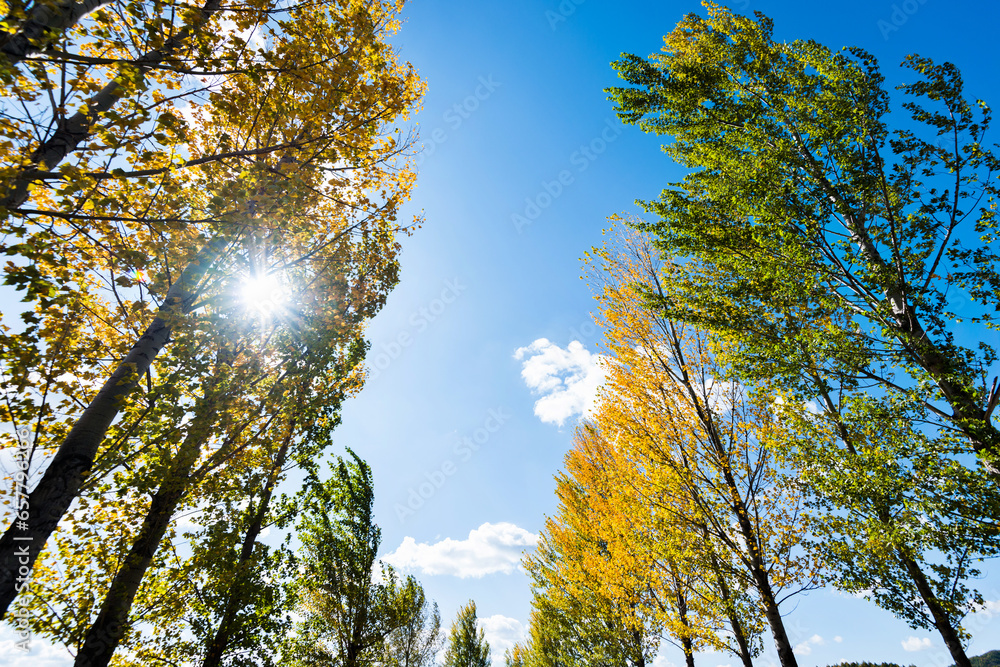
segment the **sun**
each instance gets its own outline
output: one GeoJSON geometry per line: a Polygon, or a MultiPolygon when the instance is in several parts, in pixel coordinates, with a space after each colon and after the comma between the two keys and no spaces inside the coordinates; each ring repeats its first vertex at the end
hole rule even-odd
{"type": "Polygon", "coordinates": [[[274,316],[283,309],[288,300],[288,290],[278,273],[268,273],[248,277],[242,281],[240,292],[244,307],[258,315],[266,318],[274,316]]]}

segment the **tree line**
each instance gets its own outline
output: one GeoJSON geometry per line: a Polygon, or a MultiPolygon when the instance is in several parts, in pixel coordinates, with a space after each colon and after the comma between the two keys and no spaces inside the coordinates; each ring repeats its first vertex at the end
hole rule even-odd
{"type": "MultiPolygon", "coordinates": [[[[2,281],[21,307],[5,307],[0,324],[0,449],[6,474],[3,502],[6,530],[0,540],[0,596],[4,617],[24,637],[39,637],[66,648],[78,666],[149,664],[428,666],[443,644],[439,613],[418,582],[378,563],[371,471],[352,451],[324,474],[319,462],[332,443],[342,403],[364,385],[365,327],[397,282],[400,241],[422,222],[399,216],[415,182],[412,140],[405,124],[419,105],[425,84],[388,42],[398,28],[403,1],[321,0],[317,2],[184,0],[12,0],[3,5],[0,58],[4,103],[0,119],[0,198],[2,281]],[[269,548],[262,539],[271,532],[284,539],[269,548]]],[[[470,603],[461,613],[448,650],[453,667],[488,666],[490,653],[470,603]]]]}
{"type": "Polygon", "coordinates": [[[994,341],[1000,284],[996,209],[1000,163],[984,141],[992,115],[986,102],[968,100],[957,68],[913,55],[902,64],[910,77],[893,99],[873,56],[855,47],[836,52],[812,41],[775,42],[772,21],[758,13],[753,19],[706,2],[706,16],[687,15],[664,40],[663,51],[646,58],[625,54],[612,65],[626,85],[607,90],[621,120],[668,139],[662,150],[688,173],[642,205],[651,218],[615,218],[612,241],[587,256],[605,336],[607,379],[592,415],[579,426],[557,483],[559,511],[547,520],[538,551],[524,561],[532,579],[533,607],[528,638],[507,654],[508,665],[646,667],[664,642],[680,647],[690,667],[698,650],[726,651],[749,667],[770,639],[782,667],[798,665],[781,609],[796,594],[826,585],[866,598],[911,625],[938,633],[958,667],[970,667],[963,618],[984,604],[974,584],[984,560],[1000,555],[1000,433],[992,418],[998,402],[994,341]],[[890,126],[888,115],[897,103],[909,115],[890,126]]]}

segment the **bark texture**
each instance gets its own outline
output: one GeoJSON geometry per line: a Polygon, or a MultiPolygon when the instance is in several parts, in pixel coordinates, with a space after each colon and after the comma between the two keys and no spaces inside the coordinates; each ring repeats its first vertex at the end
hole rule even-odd
{"type": "MultiPolygon", "coordinates": [[[[29,196],[29,185],[43,173],[54,169],[70,153],[92,136],[94,125],[100,114],[111,109],[125,92],[120,76],[112,81],[90,98],[81,110],[68,117],[60,119],[54,132],[36,148],[25,165],[4,185],[4,193],[0,206],[8,210],[16,209],[25,203],[29,196]]],[[[176,33],[159,48],[146,53],[134,62],[133,66],[141,72],[146,68],[159,64],[179,51],[196,31],[203,27],[221,6],[221,0],[208,0],[199,11],[196,20],[176,33]]]]}
{"type": "Polygon", "coordinates": [[[63,442],[36,487],[27,497],[27,504],[0,539],[0,619],[5,615],[15,597],[27,587],[31,569],[38,555],[77,495],[93,464],[100,445],[128,395],[150,367],[153,360],[169,339],[172,321],[190,312],[195,290],[208,269],[218,258],[227,244],[224,238],[216,237],[204,246],[171,287],[156,317],[84,411],[63,442]]]}

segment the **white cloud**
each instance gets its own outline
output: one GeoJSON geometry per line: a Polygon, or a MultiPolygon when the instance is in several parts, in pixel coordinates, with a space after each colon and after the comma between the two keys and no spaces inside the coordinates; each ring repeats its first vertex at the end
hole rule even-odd
{"type": "Polygon", "coordinates": [[[983,605],[975,610],[975,613],[984,615],[985,617],[989,619],[994,617],[1000,615],[1000,600],[992,601],[986,600],[983,605]]]}
{"type": "Polygon", "coordinates": [[[825,644],[824,640],[819,634],[814,634],[812,637],[794,647],[794,653],[798,655],[806,656],[811,654],[813,646],[821,646],[825,644]]]}
{"type": "Polygon", "coordinates": [[[915,652],[925,650],[932,647],[932,643],[931,639],[926,637],[920,638],[914,636],[910,636],[905,640],[901,642],[902,648],[908,652],[915,652]]]}
{"type": "Polygon", "coordinates": [[[841,636],[835,636],[833,641],[836,643],[841,643],[843,640],[841,636]]]}
{"type": "Polygon", "coordinates": [[[493,662],[497,663],[504,653],[516,643],[524,640],[527,634],[527,628],[517,619],[497,614],[487,617],[478,619],[479,626],[483,629],[492,651],[493,662]]]}
{"type": "Polygon", "coordinates": [[[21,650],[19,643],[23,641],[23,637],[19,636],[11,626],[0,627],[0,655],[5,656],[3,664],[10,667],[70,667],[73,663],[73,657],[66,648],[55,645],[37,636],[33,636],[28,639],[28,651],[21,650]]]}
{"type": "Polygon", "coordinates": [[[652,659],[651,667],[677,667],[676,665],[662,655],[658,654],[652,659]]]}
{"type": "Polygon", "coordinates": [[[456,576],[460,578],[479,577],[495,573],[511,573],[520,562],[523,550],[533,548],[537,544],[538,536],[510,523],[505,522],[493,524],[487,522],[470,532],[466,540],[445,539],[432,544],[418,543],[411,537],[407,536],[395,551],[385,556],[382,560],[400,569],[410,571],[418,570],[423,574],[456,576]]]}
{"type": "Polygon", "coordinates": [[[596,396],[605,376],[605,371],[601,364],[601,355],[587,351],[579,341],[572,341],[565,349],[544,338],[540,338],[528,346],[515,350],[514,359],[523,360],[521,375],[528,387],[535,393],[543,395],[535,403],[534,413],[544,422],[553,423],[562,426],[566,420],[576,415],[588,416],[593,409],[596,396]]]}

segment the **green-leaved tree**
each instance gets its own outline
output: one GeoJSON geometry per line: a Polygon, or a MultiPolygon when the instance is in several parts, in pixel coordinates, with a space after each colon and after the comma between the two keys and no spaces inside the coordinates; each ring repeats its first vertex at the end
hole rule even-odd
{"type": "MultiPolygon", "coordinates": [[[[287,648],[285,663],[298,666],[368,667],[388,661],[387,655],[414,665],[427,658],[418,647],[410,645],[408,657],[387,649],[387,643],[399,638],[399,633],[408,625],[419,625],[416,614],[425,613],[422,589],[411,578],[400,584],[394,569],[376,559],[382,533],[373,516],[374,490],[370,466],[349,449],[350,459],[339,458],[328,481],[320,481],[313,476],[302,501],[303,513],[299,523],[299,536],[302,543],[298,581],[299,611],[303,618],[287,648]]],[[[414,630],[418,637],[424,634],[421,630],[414,630]]]]}
{"type": "Polygon", "coordinates": [[[447,648],[444,658],[444,667],[491,667],[490,647],[482,628],[477,629],[477,619],[475,602],[470,600],[467,604],[460,608],[451,629],[447,648]]]}
{"type": "Polygon", "coordinates": [[[997,295],[1000,291],[1000,231],[996,214],[1000,161],[984,141],[992,115],[986,102],[967,99],[958,69],[913,55],[904,61],[912,82],[900,86],[909,120],[888,124],[892,100],[874,56],[856,47],[837,52],[812,41],[775,42],[770,20],[759,14],[753,20],[707,2],[707,17],[687,15],[665,39],[663,52],[646,59],[626,54],[612,65],[628,85],[609,89],[620,119],[670,139],[663,151],[691,172],[644,206],[660,220],[644,225],[679,266],[672,299],[657,302],[670,318],[691,322],[725,336],[733,348],[730,357],[742,378],[771,378],[817,398],[825,391],[852,390],[863,384],[888,392],[914,391],[943,429],[956,429],[994,474],[1000,469],[1000,432],[991,420],[1000,393],[988,383],[997,355],[977,334],[998,327],[997,295]]]}

